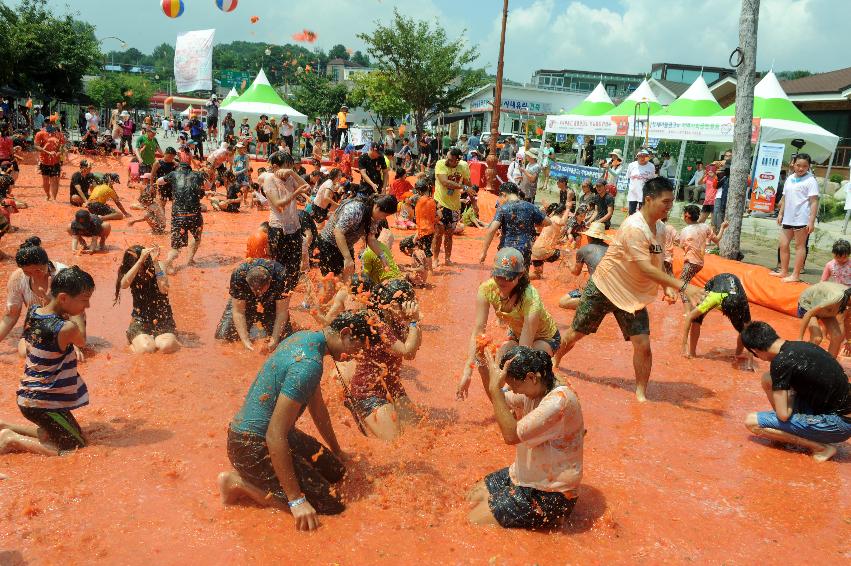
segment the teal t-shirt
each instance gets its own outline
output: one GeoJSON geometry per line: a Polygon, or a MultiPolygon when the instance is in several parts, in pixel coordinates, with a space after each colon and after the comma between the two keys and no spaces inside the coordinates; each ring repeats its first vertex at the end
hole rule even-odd
{"type": "Polygon", "coordinates": [[[144,133],[137,138],[137,146],[140,150],[142,161],[145,165],[153,165],[156,158],[156,152],[158,145],[157,138],[149,139],[144,133]]]}
{"type": "Polygon", "coordinates": [[[269,423],[279,396],[284,395],[297,402],[306,405],[319,385],[323,371],[323,359],[327,346],[323,332],[309,331],[300,331],[291,335],[280,344],[261,369],[247,393],[243,406],[233,419],[230,426],[235,432],[246,432],[265,437],[269,423]]]}

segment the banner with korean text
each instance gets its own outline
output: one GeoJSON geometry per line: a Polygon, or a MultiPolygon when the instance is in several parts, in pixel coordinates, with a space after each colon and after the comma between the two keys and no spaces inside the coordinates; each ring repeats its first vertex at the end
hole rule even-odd
{"type": "Polygon", "coordinates": [[[749,203],[750,210],[768,213],[773,212],[777,192],[780,173],[783,163],[785,144],[779,143],[761,143],[759,147],[749,203]]]}
{"type": "Polygon", "coordinates": [[[175,84],[177,92],[188,92],[198,90],[212,90],[212,58],[215,29],[208,29],[185,32],[178,35],[175,46],[174,65],[175,84]]]}

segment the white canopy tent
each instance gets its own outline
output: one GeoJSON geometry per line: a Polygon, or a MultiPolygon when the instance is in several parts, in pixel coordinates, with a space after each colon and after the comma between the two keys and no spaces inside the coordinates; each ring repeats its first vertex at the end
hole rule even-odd
{"type": "Polygon", "coordinates": [[[307,116],[285,103],[269,82],[262,68],[255,79],[246,91],[237,98],[221,106],[220,111],[231,112],[235,116],[254,118],[255,122],[261,115],[266,115],[271,118],[278,120],[285,114],[289,117],[290,122],[307,124],[307,116]]]}

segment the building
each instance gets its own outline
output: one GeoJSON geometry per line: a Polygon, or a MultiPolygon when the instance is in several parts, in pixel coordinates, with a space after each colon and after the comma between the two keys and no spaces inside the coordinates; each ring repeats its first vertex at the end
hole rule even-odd
{"type": "Polygon", "coordinates": [[[828,72],[816,74],[794,80],[781,81],[781,85],[788,96],[802,112],[819,125],[841,137],[846,144],[851,136],[851,67],[828,72]]]}
{"type": "Polygon", "coordinates": [[[599,82],[603,83],[609,96],[614,99],[621,99],[625,98],[638,87],[644,78],[644,74],[632,74],[606,73],[565,69],[559,70],[540,69],[535,72],[530,81],[530,86],[538,89],[574,93],[590,93],[599,82]]]}
{"type": "Polygon", "coordinates": [[[374,72],[373,68],[363,66],[357,63],[339,58],[330,59],[326,66],[326,74],[332,82],[338,83],[351,81],[353,75],[374,72]]]}
{"type": "MultiPolygon", "coordinates": [[[[549,114],[562,113],[579,104],[585,98],[586,93],[560,91],[533,87],[503,84],[500,116],[499,131],[505,133],[525,133],[526,124],[539,119],[543,120],[549,114]]],[[[474,130],[489,131],[492,118],[495,84],[491,83],[470,93],[461,103],[461,110],[432,121],[436,123],[452,124],[451,135],[455,136],[462,132],[470,133],[474,130]]]]}
{"type": "Polygon", "coordinates": [[[672,63],[654,63],[651,67],[651,71],[650,76],[658,81],[668,81],[674,83],[679,83],[690,85],[702,74],[708,86],[728,76],[735,76],[735,70],[726,68],[689,65],[672,63]]]}

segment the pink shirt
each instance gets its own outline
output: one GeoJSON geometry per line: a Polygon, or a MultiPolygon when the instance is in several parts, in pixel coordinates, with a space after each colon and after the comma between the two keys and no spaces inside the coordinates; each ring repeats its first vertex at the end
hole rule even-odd
{"type": "Polygon", "coordinates": [[[506,401],[517,417],[517,433],[521,442],[516,445],[516,457],[509,469],[511,480],[517,485],[552,492],[561,492],[570,497],[575,497],[582,477],[583,447],[585,428],[578,398],[570,388],[562,385],[556,387],[541,399],[535,400],[507,390],[506,401]]]}
{"type": "Polygon", "coordinates": [[[665,224],[665,229],[664,262],[673,263],[673,250],[675,242],[678,238],[678,234],[675,228],[671,224],[665,224]]]}
{"type": "Polygon", "coordinates": [[[851,261],[848,261],[844,264],[840,264],[834,259],[828,262],[825,267],[822,276],[821,281],[831,281],[842,284],[842,285],[851,286],[851,261]]]}
{"type": "Polygon", "coordinates": [[[716,198],[718,190],[718,176],[713,177],[705,176],[705,188],[706,186],[704,205],[714,205],[716,198]]]}
{"type": "Polygon", "coordinates": [[[685,253],[684,260],[696,265],[703,265],[704,261],[705,249],[711,235],[712,231],[711,227],[707,224],[692,224],[684,227],[680,233],[680,243],[685,253]]]}

